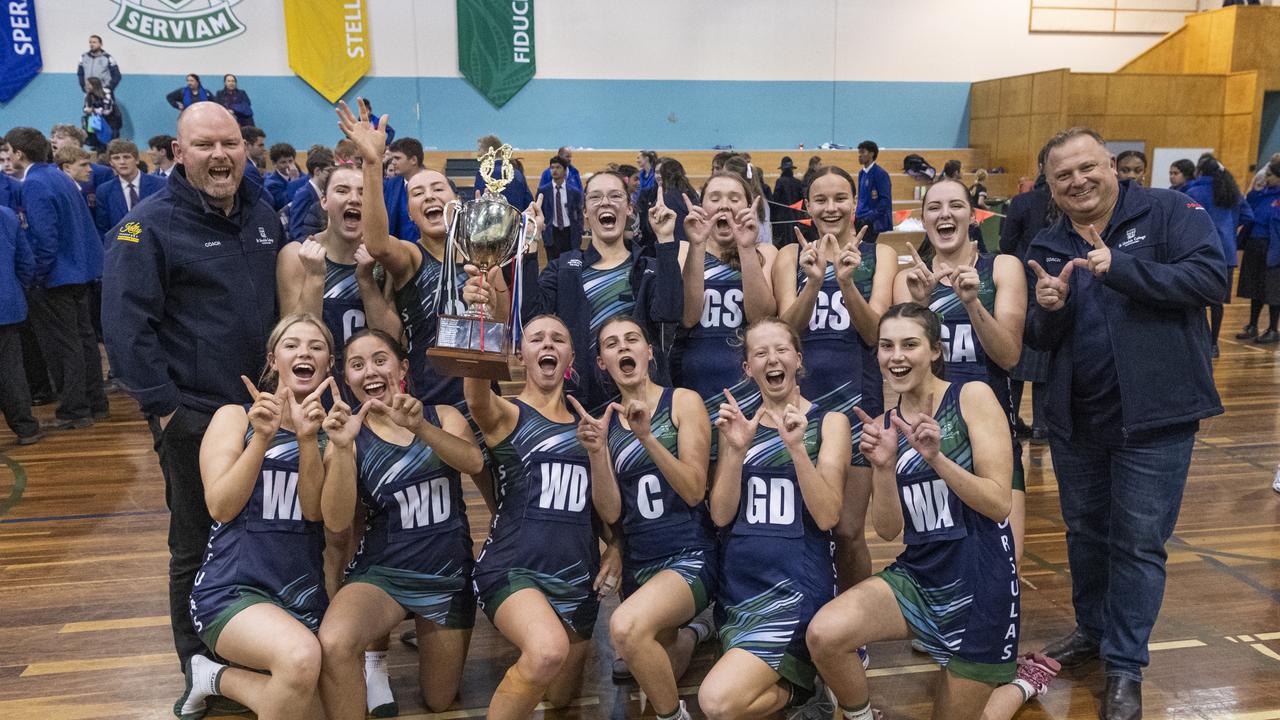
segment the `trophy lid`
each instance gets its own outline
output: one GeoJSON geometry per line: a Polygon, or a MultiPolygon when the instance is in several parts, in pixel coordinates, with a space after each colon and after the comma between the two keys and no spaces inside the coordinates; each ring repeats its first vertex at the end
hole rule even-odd
{"type": "Polygon", "coordinates": [[[515,171],[511,161],[513,149],[510,145],[505,143],[497,148],[491,148],[479,157],[480,165],[480,173],[486,187],[481,199],[507,201],[501,194],[504,190],[515,179],[515,171]],[[497,161],[501,161],[500,176],[494,177],[493,172],[497,161]]]}

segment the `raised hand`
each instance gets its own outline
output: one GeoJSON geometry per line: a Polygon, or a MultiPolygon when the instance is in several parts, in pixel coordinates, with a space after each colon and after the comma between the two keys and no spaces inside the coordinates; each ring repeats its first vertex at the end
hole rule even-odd
{"type": "Polygon", "coordinates": [[[1065,306],[1070,287],[1069,283],[1070,277],[1076,266],[1074,262],[1066,263],[1058,276],[1049,275],[1035,260],[1029,260],[1028,264],[1036,274],[1037,278],[1035,288],[1036,302],[1047,311],[1057,311],[1065,306]]]}
{"type": "Polygon", "coordinates": [[[386,147],[386,129],[389,116],[385,114],[381,116],[377,127],[373,126],[367,108],[363,102],[358,102],[360,113],[358,119],[344,101],[340,101],[335,109],[338,116],[338,124],[344,135],[355,143],[365,163],[381,164],[386,147]]]}
{"type": "Polygon", "coordinates": [[[354,257],[356,264],[356,276],[367,279],[372,279],[376,261],[363,243],[357,246],[354,257]]]}
{"type": "Polygon", "coordinates": [[[301,266],[307,274],[322,277],[326,274],[326,251],[323,245],[309,237],[302,242],[298,255],[301,266]]]}
{"type": "Polygon", "coordinates": [[[577,436],[580,442],[587,451],[592,454],[601,452],[607,449],[607,443],[609,422],[618,404],[612,402],[605,410],[601,418],[595,418],[586,411],[576,398],[570,395],[568,400],[580,418],[577,430],[577,436]]]}
{"type": "Polygon", "coordinates": [[[423,405],[421,401],[409,394],[397,393],[392,398],[390,406],[379,402],[373,407],[372,412],[377,412],[382,414],[397,425],[411,431],[416,431],[425,420],[423,413],[423,405]]]}
{"type": "Polygon", "coordinates": [[[659,243],[665,243],[673,241],[677,213],[666,205],[663,186],[660,182],[658,185],[656,203],[648,210],[648,219],[659,243]]]}
{"type": "Polygon", "coordinates": [[[907,286],[913,300],[919,304],[928,305],[933,291],[938,281],[945,274],[930,269],[928,265],[922,260],[913,245],[908,242],[907,244],[912,256],[914,263],[912,267],[905,270],[907,286]]]}
{"type": "Polygon", "coordinates": [[[531,246],[536,247],[536,241],[542,237],[545,226],[545,218],[542,209],[543,195],[539,192],[536,197],[524,211],[524,215],[534,222],[535,228],[534,234],[529,238],[531,246]]]}
{"type": "Polygon", "coordinates": [[[834,260],[837,282],[846,283],[851,281],[862,261],[860,246],[869,228],[865,225],[855,236],[852,242],[846,247],[840,249],[838,242],[832,243],[835,250],[834,260]]]}
{"type": "Polygon", "coordinates": [[[686,193],[682,193],[682,198],[688,211],[684,223],[686,239],[691,245],[704,246],[711,230],[711,218],[705,209],[701,206],[692,202],[686,193]]]}
{"type": "Polygon", "coordinates": [[[614,402],[612,406],[627,423],[633,434],[638,438],[643,438],[651,435],[651,415],[647,403],[639,399],[628,402],[625,406],[614,402]]]}
{"type": "Polygon", "coordinates": [[[814,243],[809,243],[801,231],[797,228],[793,228],[799,245],[798,264],[804,274],[807,281],[821,283],[824,275],[827,259],[822,252],[825,236],[814,243]]]}
{"type": "Polygon", "coordinates": [[[793,404],[787,404],[784,410],[782,418],[778,425],[778,432],[785,446],[793,452],[807,452],[804,443],[808,420],[793,404]]]}
{"type": "Polygon", "coordinates": [[[981,288],[981,279],[975,267],[968,265],[961,265],[956,268],[951,278],[953,290],[964,306],[970,306],[979,301],[979,292],[981,288]]]}
{"type": "Polygon", "coordinates": [[[338,448],[345,449],[351,448],[367,414],[374,408],[378,406],[384,407],[380,401],[372,400],[365,402],[357,413],[353,414],[350,407],[339,398],[335,396],[335,401],[328,414],[323,420],[322,425],[331,444],[338,448]]]}
{"type": "Polygon", "coordinates": [[[854,411],[862,424],[862,434],[859,450],[873,467],[883,469],[892,468],[896,462],[898,451],[898,433],[896,428],[892,426],[885,428],[868,415],[860,408],[855,406],[854,411]]]}
{"type": "MultiPolygon", "coordinates": [[[[1105,243],[1095,228],[1091,225],[1085,225],[1081,236],[1094,248],[1088,253],[1086,258],[1077,258],[1072,261],[1073,266],[1086,268],[1097,278],[1109,271],[1112,255],[1111,250],[1105,243]]],[[[1080,230],[1079,225],[1076,230],[1080,230]]]]}
{"type": "Polygon", "coordinates": [[[761,206],[762,199],[758,196],[751,206],[738,210],[731,216],[730,221],[733,228],[734,239],[740,253],[755,249],[759,242],[759,227],[758,212],[761,206]]]}
{"type": "Polygon", "coordinates": [[[291,394],[287,387],[282,387],[275,393],[260,391],[247,376],[241,375],[241,380],[248,391],[253,403],[248,412],[248,420],[255,434],[268,439],[272,438],[280,428],[283,420],[286,400],[291,394]]]}
{"type": "MultiPolygon", "coordinates": [[[[496,286],[492,281],[492,277],[487,279],[483,278],[478,268],[474,264],[464,264],[464,271],[468,274],[468,278],[463,287],[462,292],[463,301],[469,305],[481,305],[489,307],[491,311],[496,308],[498,296],[496,286]]],[[[495,268],[490,271],[491,276],[493,272],[495,268]]]]}
{"type": "Polygon", "coordinates": [[[291,421],[293,425],[295,434],[300,438],[312,438],[316,436],[326,415],[321,399],[326,390],[332,390],[337,397],[337,386],[334,378],[330,375],[312,392],[299,403],[287,402],[291,421]]]}
{"type": "Polygon", "coordinates": [[[930,410],[919,413],[917,417],[913,423],[908,423],[899,413],[895,413],[892,418],[892,424],[902,433],[909,443],[921,456],[925,461],[931,464],[937,459],[939,453],[941,432],[939,425],[932,415],[933,395],[929,394],[927,405],[930,410]]]}
{"type": "Polygon", "coordinates": [[[761,407],[752,418],[747,419],[730,391],[726,387],[725,392],[726,401],[719,406],[719,414],[715,424],[719,432],[720,441],[727,446],[739,450],[745,450],[754,437],[762,418],[767,415],[773,417],[770,413],[761,407]]]}

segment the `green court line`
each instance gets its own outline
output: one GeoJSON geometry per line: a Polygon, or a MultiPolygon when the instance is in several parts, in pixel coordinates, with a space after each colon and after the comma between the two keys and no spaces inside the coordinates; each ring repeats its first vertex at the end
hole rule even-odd
{"type": "Polygon", "coordinates": [[[26,484],[26,470],[21,464],[0,452],[0,460],[7,466],[14,476],[14,484],[9,496],[0,503],[0,516],[2,516],[19,503],[25,490],[26,484]]]}

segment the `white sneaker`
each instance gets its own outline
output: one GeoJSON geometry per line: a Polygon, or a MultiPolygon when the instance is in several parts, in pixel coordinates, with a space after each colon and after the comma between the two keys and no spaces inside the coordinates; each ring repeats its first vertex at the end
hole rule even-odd
{"type": "Polygon", "coordinates": [[[1272,487],[1273,491],[1280,493],[1280,466],[1277,466],[1277,470],[1275,476],[1273,480],[1272,487]]]}

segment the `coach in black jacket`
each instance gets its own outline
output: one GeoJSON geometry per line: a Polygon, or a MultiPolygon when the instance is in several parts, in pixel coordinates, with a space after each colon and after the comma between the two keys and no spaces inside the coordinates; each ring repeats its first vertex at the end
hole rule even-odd
{"type": "Polygon", "coordinates": [[[1027,254],[1035,296],[1029,305],[1025,337],[1030,346],[1050,352],[1048,419],[1049,438],[1067,536],[1076,630],[1044,650],[1068,669],[1102,658],[1108,679],[1100,714],[1104,720],[1140,718],[1142,668],[1148,664],[1147,642],[1161,605],[1165,580],[1165,544],[1175,527],[1199,421],[1223,412],[1211,373],[1204,307],[1221,299],[1227,288],[1227,270],[1214,227],[1204,209],[1181,193],[1118,182],[1111,155],[1095,132],[1075,127],[1049,140],[1045,171],[1052,197],[1065,215],[1036,236],[1027,254]]]}
{"type": "Polygon", "coordinates": [[[165,187],[128,214],[106,237],[102,311],[106,347],[115,375],[140,405],[149,422],[166,484],[166,500],[171,512],[168,541],[170,550],[170,611],[176,649],[184,668],[192,655],[208,652],[193,628],[188,609],[190,593],[211,525],[199,470],[199,445],[213,413],[222,405],[251,401],[238,376],[259,377],[266,353],[265,345],[276,316],[276,253],[284,237],[283,229],[260,185],[243,179],[247,153],[237,123],[229,111],[214,102],[199,102],[185,109],[178,119],[176,166],[165,187]]]}

